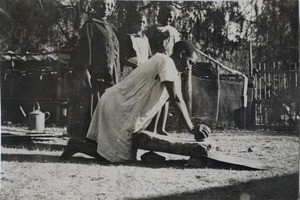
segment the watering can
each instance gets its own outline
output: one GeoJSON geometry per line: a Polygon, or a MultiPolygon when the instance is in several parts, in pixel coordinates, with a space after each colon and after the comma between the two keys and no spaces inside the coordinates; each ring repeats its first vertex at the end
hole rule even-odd
{"type": "MultiPolygon", "coordinates": [[[[33,106],[33,111],[28,114],[28,129],[31,130],[35,130],[38,132],[43,132],[45,128],[45,121],[50,118],[50,114],[51,113],[47,112],[44,113],[40,111],[40,106],[38,102],[36,102],[33,106]],[[48,116],[45,118],[46,114],[48,116]]],[[[25,117],[26,117],[26,115],[21,107],[20,108],[21,110],[25,117]]]]}

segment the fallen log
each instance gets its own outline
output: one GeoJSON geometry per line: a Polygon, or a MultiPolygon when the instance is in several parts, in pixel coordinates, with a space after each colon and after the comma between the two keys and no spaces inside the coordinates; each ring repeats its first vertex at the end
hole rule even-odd
{"type": "Polygon", "coordinates": [[[143,131],[136,133],[133,137],[133,149],[140,149],[154,151],[162,152],[181,155],[189,156],[197,158],[200,158],[208,155],[208,152],[215,149],[215,142],[210,138],[205,139],[203,142],[199,142],[193,139],[185,139],[173,137],[168,136],[160,135],[147,131],[143,131]]]}

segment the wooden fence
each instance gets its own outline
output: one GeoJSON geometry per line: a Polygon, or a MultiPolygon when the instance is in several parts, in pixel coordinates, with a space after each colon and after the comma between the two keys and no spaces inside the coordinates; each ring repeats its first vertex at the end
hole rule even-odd
{"type": "Polygon", "coordinates": [[[72,74],[68,63],[64,63],[57,59],[50,57],[53,54],[48,54],[27,54],[26,55],[12,54],[7,55],[9,59],[0,60],[1,88],[1,108],[2,122],[7,121],[14,123],[21,123],[26,121],[24,116],[22,114],[22,109],[26,114],[32,112],[34,103],[39,102],[42,112],[49,111],[51,114],[50,118],[46,123],[54,123],[57,125],[62,125],[66,123],[67,114],[67,103],[71,93],[72,74]]]}
{"type": "Polygon", "coordinates": [[[299,63],[293,63],[285,61],[280,62],[269,62],[257,63],[254,72],[254,84],[253,113],[254,119],[253,119],[255,127],[268,128],[281,129],[285,129],[293,127],[299,122],[299,100],[300,102],[299,93],[299,74],[300,76],[299,63]]]}

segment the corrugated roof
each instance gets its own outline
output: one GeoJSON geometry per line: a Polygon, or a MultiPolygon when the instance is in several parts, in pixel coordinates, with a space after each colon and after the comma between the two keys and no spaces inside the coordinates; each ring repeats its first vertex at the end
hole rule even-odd
{"type": "Polygon", "coordinates": [[[66,53],[43,53],[39,54],[35,53],[21,54],[10,52],[6,53],[4,53],[0,55],[0,62],[9,61],[50,61],[56,61],[60,62],[64,64],[67,64],[70,58],[70,55],[66,53]]]}

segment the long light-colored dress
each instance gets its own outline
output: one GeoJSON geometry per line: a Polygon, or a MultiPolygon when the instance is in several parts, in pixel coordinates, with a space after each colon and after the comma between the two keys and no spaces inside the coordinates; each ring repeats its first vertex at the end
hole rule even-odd
{"type": "Polygon", "coordinates": [[[132,144],[131,138],[134,133],[147,127],[151,120],[166,102],[169,97],[167,90],[162,82],[167,81],[174,82],[176,88],[180,88],[180,75],[176,68],[172,59],[164,54],[157,53],[157,54],[141,65],[137,68],[123,80],[114,86],[106,90],[99,102],[94,113],[87,135],[88,138],[94,140],[98,143],[97,152],[106,159],[112,162],[120,162],[133,159],[132,144]]]}

